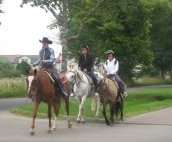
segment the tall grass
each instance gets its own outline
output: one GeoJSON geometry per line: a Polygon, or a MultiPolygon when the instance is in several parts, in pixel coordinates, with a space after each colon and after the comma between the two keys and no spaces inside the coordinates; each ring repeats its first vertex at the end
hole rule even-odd
{"type": "Polygon", "coordinates": [[[26,87],[25,78],[23,77],[19,77],[21,78],[4,78],[0,79],[0,98],[16,97],[24,97],[26,93],[26,87]]]}

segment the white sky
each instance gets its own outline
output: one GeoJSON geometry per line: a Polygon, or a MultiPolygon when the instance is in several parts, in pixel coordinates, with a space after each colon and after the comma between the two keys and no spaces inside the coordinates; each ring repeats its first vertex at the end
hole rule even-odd
{"type": "MultiPolygon", "coordinates": [[[[44,10],[37,7],[34,8],[29,5],[24,5],[24,7],[20,9],[20,5],[22,0],[4,0],[1,9],[6,13],[0,14],[0,23],[1,21],[0,30],[0,55],[5,55],[3,54],[10,55],[15,54],[36,55],[38,54],[40,49],[41,49],[41,44],[38,40],[45,36],[51,39],[51,38],[55,38],[55,34],[57,34],[59,30],[53,31],[49,30],[47,27],[51,22],[52,21],[52,17],[50,13],[49,14],[44,11],[44,10]]],[[[56,42],[49,46],[54,49],[57,56],[60,51],[61,53],[61,46],[56,44],[56,42]]]]}

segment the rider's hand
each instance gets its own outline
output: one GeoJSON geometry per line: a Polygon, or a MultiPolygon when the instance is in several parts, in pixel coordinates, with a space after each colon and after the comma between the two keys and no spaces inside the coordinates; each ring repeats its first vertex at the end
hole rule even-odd
{"type": "Polygon", "coordinates": [[[87,72],[87,69],[83,69],[84,72],[87,72]]]}
{"type": "Polygon", "coordinates": [[[42,60],[41,59],[40,64],[43,64],[44,62],[44,60],[42,60]]]}

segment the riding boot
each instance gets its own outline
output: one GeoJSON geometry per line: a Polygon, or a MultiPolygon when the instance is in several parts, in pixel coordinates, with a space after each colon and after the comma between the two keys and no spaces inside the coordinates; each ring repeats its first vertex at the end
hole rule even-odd
{"type": "Polygon", "coordinates": [[[64,96],[68,96],[68,95],[65,90],[59,76],[57,74],[53,74],[52,76],[55,81],[55,84],[57,88],[64,96]]]}
{"type": "Polygon", "coordinates": [[[56,80],[57,85],[59,90],[61,91],[64,96],[68,96],[68,95],[65,90],[61,81],[62,80],[57,79],[59,80],[56,80]]]}

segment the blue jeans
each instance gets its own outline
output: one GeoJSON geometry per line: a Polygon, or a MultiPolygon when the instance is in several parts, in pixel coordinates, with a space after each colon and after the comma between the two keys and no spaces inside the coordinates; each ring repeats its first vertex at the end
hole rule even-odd
{"type": "Polygon", "coordinates": [[[113,78],[117,83],[119,87],[119,93],[122,93],[123,94],[126,90],[125,84],[122,80],[120,76],[117,74],[116,73],[113,77],[113,78]]]}

